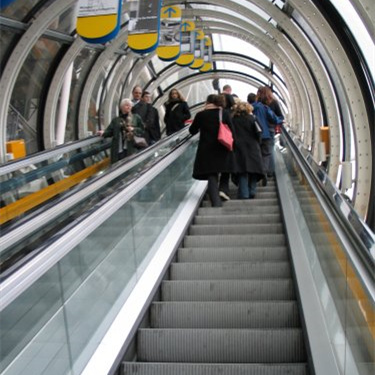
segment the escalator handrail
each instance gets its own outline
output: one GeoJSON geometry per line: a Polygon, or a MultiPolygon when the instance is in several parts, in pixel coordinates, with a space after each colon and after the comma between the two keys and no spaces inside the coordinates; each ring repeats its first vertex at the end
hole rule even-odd
{"type": "Polygon", "coordinates": [[[156,148],[159,148],[166,144],[179,140],[182,142],[190,137],[186,128],[168,137],[139,153],[130,157],[111,167],[107,173],[102,174],[80,186],[80,189],[71,194],[64,195],[58,200],[53,202],[49,207],[45,206],[42,212],[39,212],[37,216],[31,215],[30,219],[24,221],[22,224],[15,227],[7,233],[3,233],[0,239],[0,253],[5,252],[11,246],[21,241],[28,236],[41,228],[47,223],[52,221],[75,205],[79,204],[84,199],[120,176],[147,158],[154,153],[156,148]]]}
{"type": "Polygon", "coordinates": [[[8,162],[6,164],[0,165],[0,176],[6,175],[6,174],[14,172],[22,168],[24,168],[59,156],[63,153],[67,153],[75,150],[81,148],[85,147],[103,140],[103,138],[99,136],[91,136],[85,139],[63,144],[56,147],[52,149],[43,151],[33,155],[28,156],[24,158],[8,162]]]}
{"type": "Polygon", "coordinates": [[[320,178],[314,171],[310,164],[312,161],[303,155],[300,148],[297,143],[299,143],[298,139],[293,139],[286,129],[282,128],[282,133],[292,153],[294,158],[303,172],[311,187],[318,199],[322,208],[329,219],[335,231],[339,236],[348,257],[351,261],[372,301],[375,301],[374,278],[375,257],[373,253],[375,241],[374,236],[366,224],[362,220],[363,227],[369,231],[370,238],[372,238],[372,242],[369,246],[364,243],[345,215],[337,206],[337,198],[340,197],[347,210],[358,216],[355,212],[354,208],[349,205],[347,201],[342,198],[340,193],[329,179],[325,172],[319,169],[325,175],[325,183],[331,185],[331,191],[335,191],[335,196],[330,195],[320,178]]]}
{"type": "Polygon", "coordinates": [[[64,232],[58,236],[33,258],[26,264],[0,283],[0,293],[2,297],[0,300],[0,312],[3,310],[33,283],[50,269],[89,235],[127,202],[150,181],[176,160],[176,158],[183,154],[197,138],[188,135],[184,140],[155,164],[147,167],[138,177],[130,181],[118,192],[110,199],[106,199],[104,204],[99,204],[89,213],[85,213],[82,220],[77,219],[76,224],[71,226],[69,230],[64,232]]]}

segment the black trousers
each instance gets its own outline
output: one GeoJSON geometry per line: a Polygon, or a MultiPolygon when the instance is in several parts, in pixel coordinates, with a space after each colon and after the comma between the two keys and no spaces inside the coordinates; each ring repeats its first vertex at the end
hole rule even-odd
{"type": "Polygon", "coordinates": [[[210,200],[212,204],[212,207],[221,207],[222,203],[221,199],[219,195],[218,180],[218,174],[213,174],[208,176],[208,186],[207,190],[210,200]]]}
{"type": "Polygon", "coordinates": [[[222,173],[220,174],[219,191],[221,191],[225,193],[225,194],[229,195],[229,185],[230,173],[222,173]]]}

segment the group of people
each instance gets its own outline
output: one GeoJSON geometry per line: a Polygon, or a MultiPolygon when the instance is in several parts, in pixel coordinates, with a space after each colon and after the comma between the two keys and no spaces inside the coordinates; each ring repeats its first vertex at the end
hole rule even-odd
{"type": "MultiPolygon", "coordinates": [[[[208,181],[208,193],[213,207],[222,206],[222,200],[229,200],[229,183],[230,179],[238,185],[237,199],[251,199],[255,197],[258,182],[262,181],[263,186],[267,185],[267,178],[274,174],[274,159],[273,155],[274,147],[275,127],[284,120],[280,106],[269,87],[265,86],[259,88],[257,94],[250,93],[247,98],[247,102],[241,101],[232,94],[230,85],[225,85],[221,94],[211,94],[207,97],[204,110],[197,113],[189,128],[191,135],[200,132],[200,136],[193,171],[193,178],[208,181]],[[230,151],[217,141],[220,121],[226,123],[231,129],[234,140],[234,150],[230,151]]],[[[132,99],[123,99],[120,104],[120,115],[114,118],[106,129],[97,133],[105,137],[112,137],[111,152],[111,159],[113,163],[135,153],[140,149],[157,142],[161,137],[159,112],[151,103],[151,94],[137,85],[132,90],[132,99]]],[[[170,90],[168,100],[165,106],[165,114],[164,118],[166,134],[168,136],[182,129],[191,115],[189,107],[186,101],[176,88],[170,90]]]]}
{"type": "Polygon", "coordinates": [[[273,158],[274,126],[283,122],[283,116],[279,105],[272,94],[272,90],[268,87],[261,87],[256,94],[249,94],[247,102],[235,100],[231,94],[231,86],[225,85],[221,95],[212,94],[207,97],[204,110],[196,115],[189,129],[191,135],[200,132],[200,136],[192,175],[195,179],[208,181],[208,194],[213,207],[222,207],[222,199],[229,200],[229,175],[238,185],[237,199],[251,199],[255,197],[257,184],[261,179],[263,185],[267,185],[267,177],[273,174],[274,163],[273,158]],[[229,126],[232,132],[234,140],[234,150],[231,151],[218,142],[219,125],[221,120],[229,126]]]}
{"type": "MultiPolygon", "coordinates": [[[[97,134],[106,137],[112,137],[111,150],[111,162],[114,163],[156,142],[161,139],[161,134],[159,114],[158,110],[151,104],[151,93],[136,85],[132,90],[132,99],[126,98],[122,100],[119,107],[120,111],[119,115],[113,119],[104,131],[98,131],[97,134]]],[[[177,89],[172,89],[169,93],[169,98],[166,104],[166,110],[164,120],[166,127],[166,134],[171,135],[184,127],[185,121],[191,117],[190,111],[187,103],[181,94],[177,89]]]]}

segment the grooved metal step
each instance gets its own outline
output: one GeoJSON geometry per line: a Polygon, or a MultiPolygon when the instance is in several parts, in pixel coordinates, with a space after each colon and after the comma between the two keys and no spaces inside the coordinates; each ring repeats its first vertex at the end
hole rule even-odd
{"type": "Polygon", "coordinates": [[[226,207],[242,207],[247,206],[251,207],[264,206],[278,206],[279,204],[277,197],[270,199],[265,198],[263,199],[254,199],[248,200],[238,199],[226,201],[224,202],[226,207]]]}
{"type": "Polygon", "coordinates": [[[300,326],[298,308],[296,301],[282,301],[232,302],[193,302],[156,302],[151,305],[151,328],[229,328],[233,329],[238,328],[295,328],[300,326]]]}
{"type": "MultiPolygon", "coordinates": [[[[256,200],[231,200],[223,202],[223,207],[213,208],[208,200],[203,201],[176,255],[176,262],[170,264],[167,279],[160,284],[160,300],[152,303],[148,316],[149,327],[139,328],[135,342],[136,362],[123,362],[123,374],[136,375],[309,375],[307,361],[289,256],[287,240],[284,231],[275,181],[270,179],[267,187],[258,186],[256,200]]],[[[236,196],[236,190],[231,190],[230,197],[236,196]]]]}
{"type": "Polygon", "coordinates": [[[189,235],[217,235],[248,234],[256,234],[260,233],[275,234],[279,234],[283,233],[283,226],[281,223],[277,224],[277,223],[270,224],[244,224],[212,225],[191,225],[189,231],[189,235]]]}
{"type": "Polygon", "coordinates": [[[253,246],[257,247],[264,246],[282,246],[286,245],[286,238],[284,234],[255,234],[245,235],[195,235],[193,236],[189,235],[185,236],[184,241],[184,247],[216,247],[239,246],[253,246]]]}
{"type": "Polygon", "coordinates": [[[271,224],[276,223],[281,223],[281,214],[260,214],[251,216],[247,215],[242,215],[236,214],[238,215],[208,216],[201,216],[197,215],[194,219],[194,224],[197,225],[201,224],[204,225],[227,224],[228,222],[232,224],[252,224],[267,223],[271,224]]]}
{"type": "Polygon", "coordinates": [[[285,278],[291,278],[291,271],[289,262],[218,262],[212,263],[206,262],[204,263],[172,263],[170,269],[170,278],[173,280],[209,280],[232,279],[262,279],[285,278]]]}
{"type": "Polygon", "coordinates": [[[212,280],[211,281],[191,280],[163,281],[161,287],[161,297],[163,301],[238,301],[283,300],[288,300],[296,298],[295,291],[292,279],[276,279],[270,280],[212,280]]]}
{"type": "Polygon", "coordinates": [[[128,362],[123,364],[123,374],[128,375],[212,375],[308,375],[307,367],[305,363],[287,364],[247,364],[243,363],[239,364],[206,364],[184,363],[130,363],[128,362]]]}
{"type": "Polygon", "coordinates": [[[200,207],[198,210],[198,215],[214,215],[237,214],[257,215],[260,214],[280,214],[280,207],[277,205],[268,206],[260,205],[248,206],[250,205],[238,206],[229,206],[225,204],[221,207],[200,207]]]}
{"type": "Polygon", "coordinates": [[[286,246],[275,247],[235,247],[213,248],[179,248],[177,254],[177,262],[210,262],[214,261],[219,262],[264,261],[284,261],[288,260],[288,254],[286,246]]]}
{"type": "Polygon", "coordinates": [[[306,361],[306,357],[301,329],[182,329],[157,329],[143,328],[138,330],[137,339],[137,360],[143,362],[184,362],[207,363],[290,363],[306,361]]]}

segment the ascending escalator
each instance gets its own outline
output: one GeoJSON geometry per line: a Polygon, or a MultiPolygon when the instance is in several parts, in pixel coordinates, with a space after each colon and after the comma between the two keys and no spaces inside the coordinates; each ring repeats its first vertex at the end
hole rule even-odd
{"type": "Polygon", "coordinates": [[[160,289],[160,300],[153,302],[149,310],[149,325],[139,329],[136,338],[136,362],[123,362],[123,374],[153,375],[178,374],[200,375],[217,374],[253,374],[272,375],[287,374],[304,375],[309,373],[306,350],[290,259],[287,238],[285,234],[275,185],[272,180],[271,186],[260,187],[255,200],[232,200],[224,203],[223,208],[212,208],[204,201],[178,250],[176,259],[170,266],[167,279],[162,282],[160,289]]]}

